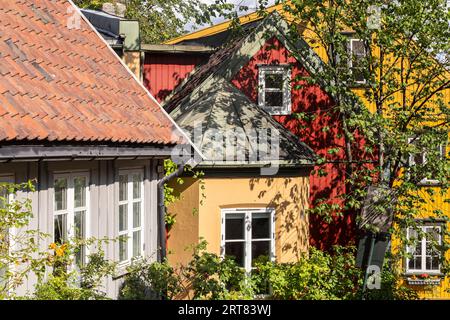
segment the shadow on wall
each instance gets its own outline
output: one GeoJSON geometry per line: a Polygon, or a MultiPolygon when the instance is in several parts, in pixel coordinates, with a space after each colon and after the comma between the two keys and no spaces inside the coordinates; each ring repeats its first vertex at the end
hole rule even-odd
{"type": "Polygon", "coordinates": [[[276,230],[275,235],[276,251],[276,255],[280,262],[298,261],[303,253],[307,251],[308,247],[309,232],[308,225],[308,217],[306,213],[306,208],[308,208],[308,183],[303,179],[297,177],[293,178],[285,177],[287,178],[276,177],[278,178],[253,178],[249,180],[249,185],[250,191],[258,191],[257,197],[263,202],[266,202],[268,207],[275,208],[276,216],[276,230]],[[270,199],[266,198],[270,194],[270,199]]]}

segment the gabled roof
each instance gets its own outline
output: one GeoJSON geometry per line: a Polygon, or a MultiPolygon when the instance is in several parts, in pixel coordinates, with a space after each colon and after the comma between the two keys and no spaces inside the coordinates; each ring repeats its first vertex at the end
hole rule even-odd
{"type": "Polygon", "coordinates": [[[257,106],[244,94],[224,78],[216,77],[213,82],[204,82],[192,92],[191,98],[186,100],[170,114],[178,124],[188,135],[203,155],[202,166],[214,165],[219,166],[262,164],[277,164],[281,166],[292,166],[312,164],[315,157],[314,152],[305,144],[299,141],[297,137],[284,128],[267,113],[257,106]],[[271,138],[274,134],[278,136],[277,142],[278,150],[272,153],[271,138]],[[267,139],[263,138],[266,133],[270,137],[267,139]]]}
{"type": "Polygon", "coordinates": [[[0,0],[0,142],[59,142],[63,143],[74,142],[112,144],[173,144],[182,140],[182,135],[174,123],[156,101],[137,80],[95,31],[69,0],[0,0]]]}

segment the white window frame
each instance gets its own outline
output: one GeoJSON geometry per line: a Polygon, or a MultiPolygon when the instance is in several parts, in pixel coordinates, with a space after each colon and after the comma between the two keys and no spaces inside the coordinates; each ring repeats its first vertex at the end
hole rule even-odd
{"type": "MultiPolygon", "coordinates": [[[[408,256],[406,259],[406,274],[416,274],[425,273],[435,275],[441,274],[441,264],[440,262],[438,270],[426,269],[426,245],[427,241],[426,237],[423,237],[419,240],[418,240],[421,246],[421,255],[420,253],[421,261],[421,269],[409,269],[409,263],[411,259],[408,256]]],[[[438,224],[425,224],[418,227],[424,233],[426,233],[427,229],[431,229],[435,228],[439,229],[439,241],[438,239],[439,244],[442,244],[442,226],[438,224]]],[[[407,235],[407,239],[410,240],[410,233],[411,227],[406,229],[407,235]]],[[[412,254],[414,253],[410,251],[416,248],[408,248],[408,253],[412,254]]]]}
{"type": "Polygon", "coordinates": [[[287,115],[291,114],[291,103],[292,105],[291,96],[291,70],[289,65],[284,66],[282,65],[260,65],[258,71],[258,106],[267,112],[272,115],[287,115]],[[276,89],[266,88],[265,83],[265,76],[268,74],[283,74],[283,90],[282,88],[283,97],[282,106],[265,106],[265,93],[270,91],[275,92],[280,91],[276,89]]]}
{"type": "MultiPolygon", "coordinates": [[[[58,215],[67,214],[67,238],[70,239],[75,237],[75,212],[81,211],[85,211],[85,239],[89,238],[91,233],[90,218],[91,218],[90,209],[90,176],[89,171],[73,171],[61,173],[55,172],[53,175],[53,200],[52,229],[53,243],[55,240],[55,236],[54,232],[55,228],[55,223],[54,218],[58,215]],[[62,210],[56,210],[55,206],[56,202],[55,181],[62,178],[67,179],[67,208],[62,210]],[[86,202],[84,207],[74,207],[74,196],[75,192],[74,185],[74,178],[83,177],[86,179],[86,202]]],[[[87,264],[87,258],[89,254],[89,249],[86,245],[84,253],[83,262],[87,264]]]]}
{"type": "MultiPolygon", "coordinates": [[[[418,183],[420,184],[431,185],[435,185],[440,183],[439,180],[433,179],[424,178],[418,183]]],[[[439,147],[440,155],[442,158],[446,157],[446,145],[444,144],[440,144],[439,147]]],[[[415,156],[416,155],[410,154],[408,160],[409,166],[413,166],[416,164],[415,159],[414,160],[415,156]]],[[[423,151],[422,153],[421,151],[422,159],[422,163],[425,164],[427,163],[427,157],[426,159],[427,152],[423,151]]],[[[409,144],[413,144],[414,138],[409,138],[408,141],[409,144]]]]}
{"type": "MultiPolygon", "coordinates": [[[[353,76],[353,55],[354,57],[353,50],[353,43],[356,42],[363,42],[364,46],[364,55],[365,57],[367,55],[367,51],[364,42],[364,40],[357,38],[349,38],[348,47],[349,52],[348,65],[350,72],[353,76]]],[[[363,85],[367,83],[366,79],[364,79],[361,81],[355,80],[357,79],[352,79],[352,82],[359,85],[363,85]]]]}
{"type": "Polygon", "coordinates": [[[228,208],[221,210],[221,257],[224,258],[225,256],[225,244],[228,242],[243,242],[240,240],[225,240],[225,234],[226,216],[230,214],[244,214],[244,219],[245,223],[244,230],[245,230],[244,237],[245,241],[244,250],[244,267],[247,272],[251,272],[252,268],[251,264],[252,262],[251,250],[252,240],[252,232],[251,228],[252,216],[250,216],[254,213],[270,213],[270,231],[271,237],[266,239],[257,239],[263,241],[270,241],[270,252],[271,250],[270,259],[271,261],[275,261],[275,208],[228,208]]]}
{"type": "Polygon", "coordinates": [[[120,260],[120,248],[118,243],[117,250],[117,255],[119,263],[119,267],[130,264],[133,258],[136,259],[142,258],[144,255],[145,224],[144,203],[144,169],[120,169],[118,173],[118,179],[117,192],[118,196],[117,215],[117,232],[118,236],[127,236],[127,259],[123,260],[120,260]],[[119,210],[120,206],[125,204],[127,205],[127,229],[123,231],[119,230],[120,226],[119,221],[120,217],[119,210]],[[138,173],[141,177],[140,186],[140,199],[133,199],[133,183],[132,176],[138,173]],[[127,175],[127,200],[119,200],[120,194],[120,181],[119,177],[122,175],[127,175]],[[136,228],[133,227],[133,204],[140,201],[140,226],[136,228]],[[140,231],[140,255],[133,257],[133,233],[136,231],[140,231]]]}

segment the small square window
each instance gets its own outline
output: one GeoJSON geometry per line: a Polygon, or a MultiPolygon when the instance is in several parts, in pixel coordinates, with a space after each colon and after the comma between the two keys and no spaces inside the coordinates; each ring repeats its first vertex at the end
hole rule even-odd
{"type": "Polygon", "coordinates": [[[275,115],[286,115],[291,113],[291,91],[290,84],[291,74],[289,66],[271,65],[259,66],[259,95],[258,93],[259,106],[270,114],[275,115]]]}
{"type": "Polygon", "coordinates": [[[222,247],[224,256],[233,257],[236,263],[240,266],[245,268],[248,273],[254,268],[255,261],[262,257],[270,259],[274,258],[274,233],[275,225],[273,209],[227,209],[223,211],[222,230],[222,247]]]}

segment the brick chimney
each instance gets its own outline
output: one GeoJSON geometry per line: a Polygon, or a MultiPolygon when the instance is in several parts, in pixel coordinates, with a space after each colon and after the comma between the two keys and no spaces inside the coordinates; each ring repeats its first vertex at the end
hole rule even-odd
{"type": "Polygon", "coordinates": [[[121,17],[123,18],[125,16],[126,6],[125,4],[119,2],[115,2],[111,3],[107,2],[102,5],[102,11],[103,11],[109,14],[121,17]]]}

